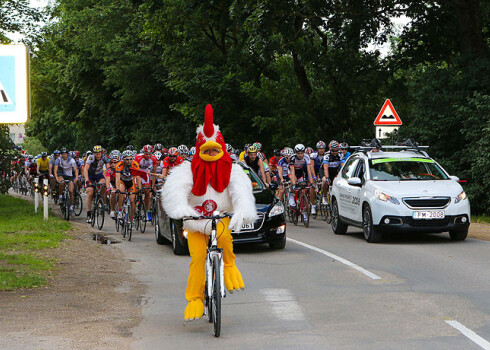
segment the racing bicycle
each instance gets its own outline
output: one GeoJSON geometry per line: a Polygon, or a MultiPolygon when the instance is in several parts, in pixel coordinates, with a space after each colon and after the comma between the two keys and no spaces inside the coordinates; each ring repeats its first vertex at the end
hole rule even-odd
{"type": "Polygon", "coordinates": [[[308,186],[306,182],[301,182],[296,184],[295,189],[292,189],[296,205],[295,207],[289,206],[289,210],[293,224],[297,225],[299,216],[301,220],[306,228],[308,228],[310,220],[311,206],[309,196],[309,192],[310,186],[308,186]]]}
{"type": "Polygon", "coordinates": [[[96,222],[97,224],[97,229],[102,230],[104,222],[104,218],[105,214],[103,198],[101,194],[101,187],[106,185],[102,183],[98,183],[89,185],[89,186],[94,188],[94,194],[92,198],[92,204],[91,215],[92,219],[91,221],[91,225],[93,228],[96,222]]]}
{"type": "Polygon", "coordinates": [[[224,265],[222,249],[217,247],[217,222],[226,217],[230,217],[233,215],[224,212],[220,215],[217,211],[211,216],[205,216],[187,217],[183,218],[184,221],[191,220],[197,220],[204,219],[211,220],[211,234],[208,246],[205,267],[205,288],[204,292],[205,296],[205,314],[207,314],[209,322],[213,322],[213,331],[215,337],[219,337],[221,330],[221,298],[227,297],[226,296],[224,281],[224,265]]]}

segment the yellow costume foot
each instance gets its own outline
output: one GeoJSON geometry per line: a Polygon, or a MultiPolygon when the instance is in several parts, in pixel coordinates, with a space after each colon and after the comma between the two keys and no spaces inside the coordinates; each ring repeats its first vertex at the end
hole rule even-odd
{"type": "Polygon", "coordinates": [[[236,290],[244,290],[245,286],[240,272],[234,263],[232,266],[225,266],[224,272],[225,286],[230,293],[232,293],[236,290]]]}
{"type": "Polygon", "coordinates": [[[185,321],[188,321],[200,319],[203,316],[204,312],[204,304],[202,300],[201,299],[197,299],[189,302],[185,310],[185,321]]]}

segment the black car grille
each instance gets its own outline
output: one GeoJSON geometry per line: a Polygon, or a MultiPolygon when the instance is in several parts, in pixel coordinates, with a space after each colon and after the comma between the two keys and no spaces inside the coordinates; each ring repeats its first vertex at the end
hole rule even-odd
{"type": "Polygon", "coordinates": [[[403,200],[405,204],[409,207],[414,208],[442,208],[446,207],[449,203],[450,201],[450,197],[439,197],[437,198],[404,198],[403,200]]]}
{"type": "Polygon", "coordinates": [[[414,227],[441,227],[446,226],[449,224],[451,217],[448,216],[443,219],[425,219],[417,220],[410,217],[406,218],[406,223],[411,226],[414,227]]]}

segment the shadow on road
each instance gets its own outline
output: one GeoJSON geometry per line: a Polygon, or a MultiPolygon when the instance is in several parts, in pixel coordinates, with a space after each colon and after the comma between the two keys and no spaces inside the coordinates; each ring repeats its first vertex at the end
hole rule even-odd
{"type": "MultiPolygon", "coordinates": [[[[443,233],[413,233],[402,232],[398,233],[387,233],[383,234],[382,242],[375,244],[442,244],[459,244],[463,242],[455,242],[451,240],[447,232],[443,233]]],[[[356,230],[345,235],[345,237],[351,237],[356,239],[360,239],[364,241],[364,236],[362,231],[358,231],[356,230]]]]}

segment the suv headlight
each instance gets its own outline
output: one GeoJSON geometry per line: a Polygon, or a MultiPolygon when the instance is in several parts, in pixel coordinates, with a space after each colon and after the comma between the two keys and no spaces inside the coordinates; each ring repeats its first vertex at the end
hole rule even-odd
{"type": "Polygon", "coordinates": [[[380,200],[385,202],[388,201],[392,203],[397,205],[401,203],[396,199],[396,198],[389,195],[377,189],[376,191],[375,189],[375,197],[380,200]]]}
{"type": "Polygon", "coordinates": [[[284,213],[284,206],[281,201],[278,201],[270,211],[269,213],[269,217],[276,216],[281,214],[284,213]]]}
{"type": "Polygon", "coordinates": [[[458,203],[463,200],[467,199],[467,193],[466,195],[465,191],[463,191],[456,197],[455,202],[456,203],[458,203]]]}

